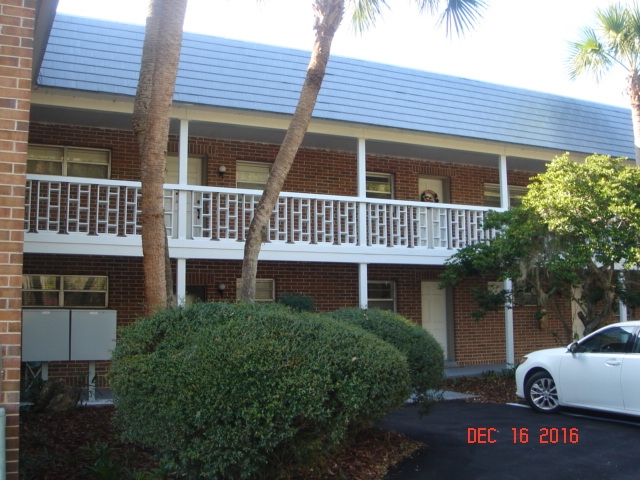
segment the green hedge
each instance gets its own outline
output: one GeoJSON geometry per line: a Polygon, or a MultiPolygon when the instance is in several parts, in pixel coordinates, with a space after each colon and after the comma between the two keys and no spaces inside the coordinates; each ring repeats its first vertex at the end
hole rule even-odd
{"type": "Polygon", "coordinates": [[[342,322],[360,327],[372,333],[396,347],[406,356],[411,377],[411,384],[413,392],[412,401],[420,406],[422,413],[426,413],[429,409],[440,397],[444,376],[444,354],[440,345],[431,334],[415,323],[403,316],[386,310],[350,308],[336,311],[329,314],[334,318],[342,322]]]}
{"type": "Polygon", "coordinates": [[[344,438],[347,429],[370,424],[403,403],[409,393],[409,374],[404,356],[395,348],[366,332],[315,314],[299,313],[280,305],[236,304],[217,303],[160,312],[123,330],[116,347],[110,376],[116,408],[116,419],[127,439],[160,450],[165,466],[186,473],[189,478],[273,478],[293,466],[303,464],[327,453],[344,438]]]}

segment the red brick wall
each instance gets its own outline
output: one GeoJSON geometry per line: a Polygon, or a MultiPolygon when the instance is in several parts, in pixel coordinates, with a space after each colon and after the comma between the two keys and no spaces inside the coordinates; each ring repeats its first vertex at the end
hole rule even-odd
{"type": "MultiPolygon", "coordinates": [[[[499,183],[498,168],[442,163],[436,161],[368,155],[367,171],[394,174],[396,199],[417,201],[419,176],[449,177],[452,203],[480,205],[484,204],[484,183],[499,183]]],[[[357,279],[357,265],[343,264],[260,262],[258,277],[275,279],[278,292],[285,293],[297,292],[313,298],[319,310],[325,311],[358,304],[357,279]]],[[[109,257],[95,257],[82,262],[53,256],[30,256],[24,267],[31,273],[77,273],[76,265],[82,265],[84,272],[111,276],[110,308],[118,310],[119,326],[133,322],[142,311],[141,269],[140,259],[119,260],[109,257]]],[[[457,289],[454,301],[456,359],[460,364],[501,363],[505,361],[505,342],[504,315],[500,312],[480,321],[471,319],[471,311],[475,308],[469,287],[457,289]]],[[[285,190],[309,193],[356,195],[356,153],[309,149],[301,149],[285,185],[285,190]]],[[[60,125],[32,124],[30,141],[39,143],[110,149],[112,153],[112,178],[134,180],[138,178],[137,148],[133,135],[128,131],[60,125]]],[[[236,161],[273,162],[279,146],[248,142],[192,137],[188,149],[190,155],[199,156],[206,160],[206,178],[209,185],[235,187],[236,161]],[[218,167],[224,165],[227,169],[224,177],[218,176],[218,167]]],[[[397,285],[398,311],[417,323],[421,323],[421,299],[420,282],[424,280],[436,281],[443,267],[426,267],[407,265],[369,265],[370,280],[394,280],[397,285]]],[[[227,287],[223,298],[235,300],[236,279],[240,277],[240,262],[187,260],[187,285],[205,285],[207,298],[218,300],[217,284],[224,283],[227,287]]],[[[555,345],[557,335],[539,329],[532,312],[518,310],[514,313],[516,358],[532,349],[555,345]]],[[[531,173],[509,171],[509,180],[511,185],[527,185],[531,173]]],[[[175,154],[178,150],[178,138],[172,136],[167,150],[175,154]]],[[[552,332],[558,330],[552,321],[552,332]]]]}
{"type": "MultiPolygon", "coordinates": [[[[396,200],[418,200],[418,180],[420,176],[446,177],[450,179],[451,202],[472,205],[484,205],[484,183],[499,183],[499,173],[497,168],[481,167],[458,164],[454,165],[416,159],[368,155],[367,160],[367,170],[371,172],[394,174],[396,200]]],[[[30,141],[33,143],[110,149],[112,157],[112,180],[137,180],[139,176],[139,166],[135,139],[131,131],[74,126],[43,124],[31,124],[30,141]]],[[[285,183],[284,191],[339,195],[357,195],[356,163],[356,153],[312,149],[301,149],[285,183]]],[[[235,187],[237,161],[245,161],[273,163],[277,154],[279,146],[266,144],[196,137],[191,137],[188,150],[190,155],[199,156],[206,160],[206,184],[212,186],[235,187]],[[223,178],[218,173],[218,167],[225,165],[227,170],[223,178]]],[[[525,172],[509,171],[509,181],[511,185],[526,185],[531,174],[525,172]]],[[[178,139],[174,136],[169,140],[168,151],[173,154],[178,153],[178,139]]]]}
{"type": "Polygon", "coordinates": [[[7,459],[7,478],[18,479],[18,456],[21,324],[21,301],[24,201],[29,112],[30,106],[35,0],[15,0],[0,2],[0,128],[2,132],[0,147],[0,266],[2,273],[0,280],[0,353],[2,358],[0,403],[7,415],[6,441],[7,459]]]}
{"type": "MultiPolygon", "coordinates": [[[[505,316],[503,311],[491,313],[481,319],[473,319],[472,312],[477,309],[477,304],[473,298],[472,288],[485,288],[486,282],[493,281],[490,277],[466,282],[454,289],[454,303],[456,358],[457,362],[464,365],[502,363],[506,362],[505,325],[505,316]]],[[[518,307],[513,310],[514,342],[515,362],[519,362],[522,356],[532,351],[544,348],[549,348],[566,344],[564,331],[556,314],[550,311],[544,323],[535,318],[536,307],[518,307]]],[[[568,301],[566,309],[562,314],[566,318],[570,318],[571,310],[568,301]]]]}
{"type": "MultiPolygon", "coordinates": [[[[30,254],[25,257],[25,274],[55,274],[108,275],[110,287],[108,308],[118,310],[118,327],[133,323],[143,312],[142,270],[140,259],[101,256],[91,257],[76,257],[36,254],[30,254]]],[[[260,262],[257,278],[275,279],[277,293],[298,293],[312,298],[318,311],[329,311],[358,305],[358,267],[351,264],[272,262],[260,262]]],[[[461,365],[504,363],[506,359],[504,316],[502,312],[493,313],[481,320],[474,320],[471,315],[476,306],[471,291],[471,287],[481,285],[483,281],[469,282],[455,290],[453,306],[454,324],[455,360],[461,365]]],[[[398,312],[420,324],[422,316],[421,307],[421,281],[438,281],[442,267],[377,264],[368,267],[370,281],[396,281],[398,312]]],[[[236,301],[236,281],[241,275],[241,262],[226,260],[187,260],[187,285],[205,286],[207,301],[236,301]],[[217,286],[222,283],[227,286],[221,298],[217,286]]],[[[550,314],[548,324],[542,326],[535,316],[533,306],[514,309],[514,333],[516,361],[523,355],[533,350],[565,344],[563,331],[558,321],[550,314]]],[[[69,378],[69,383],[77,383],[87,369],[86,362],[65,362],[50,366],[50,375],[69,378]]],[[[99,377],[99,386],[104,386],[104,375],[99,377]]]]}

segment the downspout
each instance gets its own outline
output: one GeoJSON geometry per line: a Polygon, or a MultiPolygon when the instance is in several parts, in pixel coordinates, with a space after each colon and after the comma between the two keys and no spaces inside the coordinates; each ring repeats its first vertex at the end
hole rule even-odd
{"type": "Polygon", "coordinates": [[[6,480],[6,413],[4,408],[0,408],[0,480],[6,480]]]}

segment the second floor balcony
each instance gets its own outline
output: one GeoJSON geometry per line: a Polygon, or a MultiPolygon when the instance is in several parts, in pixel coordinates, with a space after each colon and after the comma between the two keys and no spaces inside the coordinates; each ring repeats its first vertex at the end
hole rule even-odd
{"type": "MultiPolygon", "coordinates": [[[[262,260],[331,261],[354,263],[404,263],[440,265],[459,248],[483,240],[494,233],[483,231],[482,224],[489,209],[483,207],[376,199],[372,198],[304,194],[282,192],[263,235],[262,260]]],[[[44,253],[141,256],[141,188],[139,182],[133,182],[36,175],[28,175],[25,199],[25,252],[44,253]]],[[[253,190],[166,184],[164,192],[164,214],[171,256],[177,258],[240,259],[250,223],[262,192],[253,190]]]]}

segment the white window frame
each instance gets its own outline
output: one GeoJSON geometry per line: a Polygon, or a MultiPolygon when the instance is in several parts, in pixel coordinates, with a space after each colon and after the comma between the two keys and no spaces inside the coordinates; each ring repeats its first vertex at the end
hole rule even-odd
{"type": "MultiPolygon", "coordinates": [[[[111,179],[111,151],[107,149],[103,149],[79,147],[41,144],[28,144],[28,151],[27,169],[29,169],[29,161],[55,162],[60,164],[60,176],[68,176],[69,165],[75,164],[92,165],[106,166],[106,177],[88,177],[91,178],[98,178],[111,179]],[[85,162],[72,160],[74,155],[82,154],[84,152],[96,154],[99,153],[106,155],[106,162],[85,161],[85,162]],[[37,149],[44,153],[47,149],[51,152],[55,151],[62,153],[55,158],[47,158],[37,159],[34,154],[37,149]]],[[[88,178],[84,174],[83,178],[88,178]]]]}
{"type": "Polygon", "coordinates": [[[395,281],[368,281],[368,286],[367,290],[369,294],[367,300],[369,308],[383,308],[376,305],[376,302],[380,303],[387,302],[392,304],[392,309],[386,308],[386,309],[397,313],[397,290],[395,281]],[[370,294],[372,290],[370,286],[374,284],[383,285],[389,285],[391,297],[378,298],[372,297],[370,294]]]}
{"type": "MultiPolygon", "coordinates": [[[[257,302],[270,303],[274,303],[276,300],[275,279],[256,279],[256,296],[255,301],[257,302]]],[[[242,284],[242,278],[238,278],[236,281],[236,299],[240,301],[240,296],[242,284]]]]}
{"type": "Polygon", "coordinates": [[[258,190],[264,190],[272,165],[269,163],[242,161],[236,161],[236,188],[258,190]],[[242,167],[249,169],[254,169],[256,175],[262,175],[264,178],[264,182],[260,181],[251,182],[239,179],[242,171],[243,171],[242,167]]]}
{"type": "Polygon", "coordinates": [[[91,309],[107,308],[109,300],[109,280],[108,276],[92,275],[53,275],[23,274],[23,299],[25,292],[39,292],[43,293],[47,292],[56,294],[58,298],[57,305],[28,304],[23,300],[23,308],[73,308],[80,309],[84,308],[91,309]],[[89,305],[81,305],[71,304],[66,300],[65,293],[71,294],[77,292],[94,293],[99,294],[104,296],[104,303],[89,305]],[[75,290],[67,287],[65,279],[71,280],[75,278],[94,278],[104,280],[105,289],[85,290],[75,290]],[[57,288],[35,288],[29,285],[29,277],[39,277],[38,285],[44,285],[49,280],[56,279],[57,288]]]}
{"type": "Polygon", "coordinates": [[[366,188],[366,198],[394,199],[394,183],[392,174],[377,173],[371,172],[367,172],[365,180],[366,188]],[[369,179],[375,179],[382,180],[377,183],[384,184],[389,184],[389,191],[388,195],[376,190],[369,190],[369,179]]]}
{"type": "MultiPolygon", "coordinates": [[[[484,200],[485,206],[491,206],[495,208],[499,208],[501,204],[500,191],[500,184],[486,183],[484,185],[484,200]]],[[[528,192],[528,187],[508,185],[509,195],[509,205],[514,206],[519,205],[523,196],[528,192]]]]}

